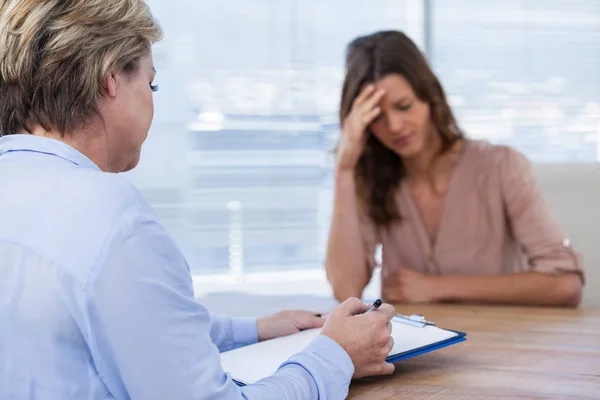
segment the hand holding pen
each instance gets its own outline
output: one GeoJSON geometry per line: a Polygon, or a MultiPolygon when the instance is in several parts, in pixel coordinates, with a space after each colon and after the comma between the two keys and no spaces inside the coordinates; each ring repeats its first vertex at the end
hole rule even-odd
{"type": "Polygon", "coordinates": [[[394,369],[393,364],[387,363],[386,358],[393,346],[393,340],[391,336],[391,320],[395,314],[395,308],[389,304],[385,304],[380,300],[376,300],[370,307],[357,298],[350,298],[332,310],[329,315],[321,333],[335,341],[348,353],[355,367],[354,378],[392,373],[394,369]]]}

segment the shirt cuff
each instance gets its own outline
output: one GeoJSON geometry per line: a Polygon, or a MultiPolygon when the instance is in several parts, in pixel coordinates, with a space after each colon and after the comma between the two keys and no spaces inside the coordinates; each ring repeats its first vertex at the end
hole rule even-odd
{"type": "Polygon", "coordinates": [[[350,357],[342,347],[330,338],[324,335],[321,335],[316,338],[302,351],[293,356],[282,365],[281,368],[289,367],[295,364],[304,368],[310,375],[315,385],[320,398],[331,399],[346,398],[351,380],[354,373],[354,366],[350,357]]]}
{"type": "Polygon", "coordinates": [[[355,370],[352,360],[348,354],[339,344],[329,337],[325,335],[320,335],[312,341],[304,350],[320,355],[341,371],[349,384],[351,380],[355,370]]]}
{"type": "Polygon", "coordinates": [[[258,342],[258,333],[257,320],[254,318],[231,318],[231,323],[233,342],[233,347],[236,348],[256,343],[258,342]]]}

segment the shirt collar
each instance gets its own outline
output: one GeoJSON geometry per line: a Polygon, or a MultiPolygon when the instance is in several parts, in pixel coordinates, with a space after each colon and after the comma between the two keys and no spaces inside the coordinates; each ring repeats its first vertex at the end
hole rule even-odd
{"type": "Polygon", "coordinates": [[[99,170],[101,169],[84,155],[76,149],[61,141],[49,138],[27,134],[13,134],[0,137],[0,156],[10,152],[31,152],[55,156],[61,158],[81,167],[99,170]]]}

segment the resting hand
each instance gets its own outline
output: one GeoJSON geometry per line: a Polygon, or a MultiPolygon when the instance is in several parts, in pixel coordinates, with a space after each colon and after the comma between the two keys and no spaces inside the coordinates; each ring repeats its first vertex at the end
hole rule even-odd
{"type": "Polygon", "coordinates": [[[293,334],[305,329],[318,328],[322,327],[326,320],[319,315],[308,311],[283,311],[276,314],[262,318],[257,320],[258,334],[258,339],[261,341],[289,335],[293,334]]]}
{"type": "Polygon", "coordinates": [[[437,284],[440,277],[422,274],[410,269],[403,268],[395,271],[386,276],[381,280],[386,283],[382,287],[382,296],[386,301],[391,302],[426,303],[436,302],[438,293],[437,284]]]}

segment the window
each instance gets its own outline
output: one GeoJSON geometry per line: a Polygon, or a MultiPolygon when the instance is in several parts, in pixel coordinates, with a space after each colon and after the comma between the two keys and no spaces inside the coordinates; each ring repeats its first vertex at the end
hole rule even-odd
{"type": "Polygon", "coordinates": [[[379,0],[375,2],[356,0],[178,0],[178,8],[167,0],[147,0],[165,30],[165,39],[153,48],[160,90],[155,97],[156,116],[138,168],[129,175],[148,198],[190,262],[192,273],[211,282],[248,282],[249,276],[261,282],[272,280],[282,271],[291,279],[309,276],[322,277],[322,265],[331,210],[331,151],[339,134],[337,116],[346,44],[356,36],[384,29],[402,29],[425,50],[445,87],[457,115],[468,136],[513,145],[537,161],[597,161],[600,153],[600,56],[600,5],[594,0],[497,1],[457,0],[379,0]]]}
{"type": "Polygon", "coordinates": [[[464,129],[468,135],[514,146],[528,155],[531,160],[545,162],[592,162],[600,160],[600,21],[600,3],[593,0],[537,0],[485,1],[469,0],[447,1],[432,1],[431,17],[433,46],[430,56],[464,129]]]}
{"type": "Polygon", "coordinates": [[[131,173],[132,179],[147,196],[187,257],[194,275],[223,274],[233,278],[260,272],[302,270],[320,268],[324,253],[330,206],[331,152],[338,135],[337,115],[346,44],[356,36],[381,29],[404,29],[422,45],[422,1],[380,0],[375,8],[371,2],[338,0],[200,0],[180,1],[176,8],[168,0],[150,0],[149,4],[165,30],[165,39],[153,48],[160,90],[155,97],[156,116],[138,168],[131,173]]]}

